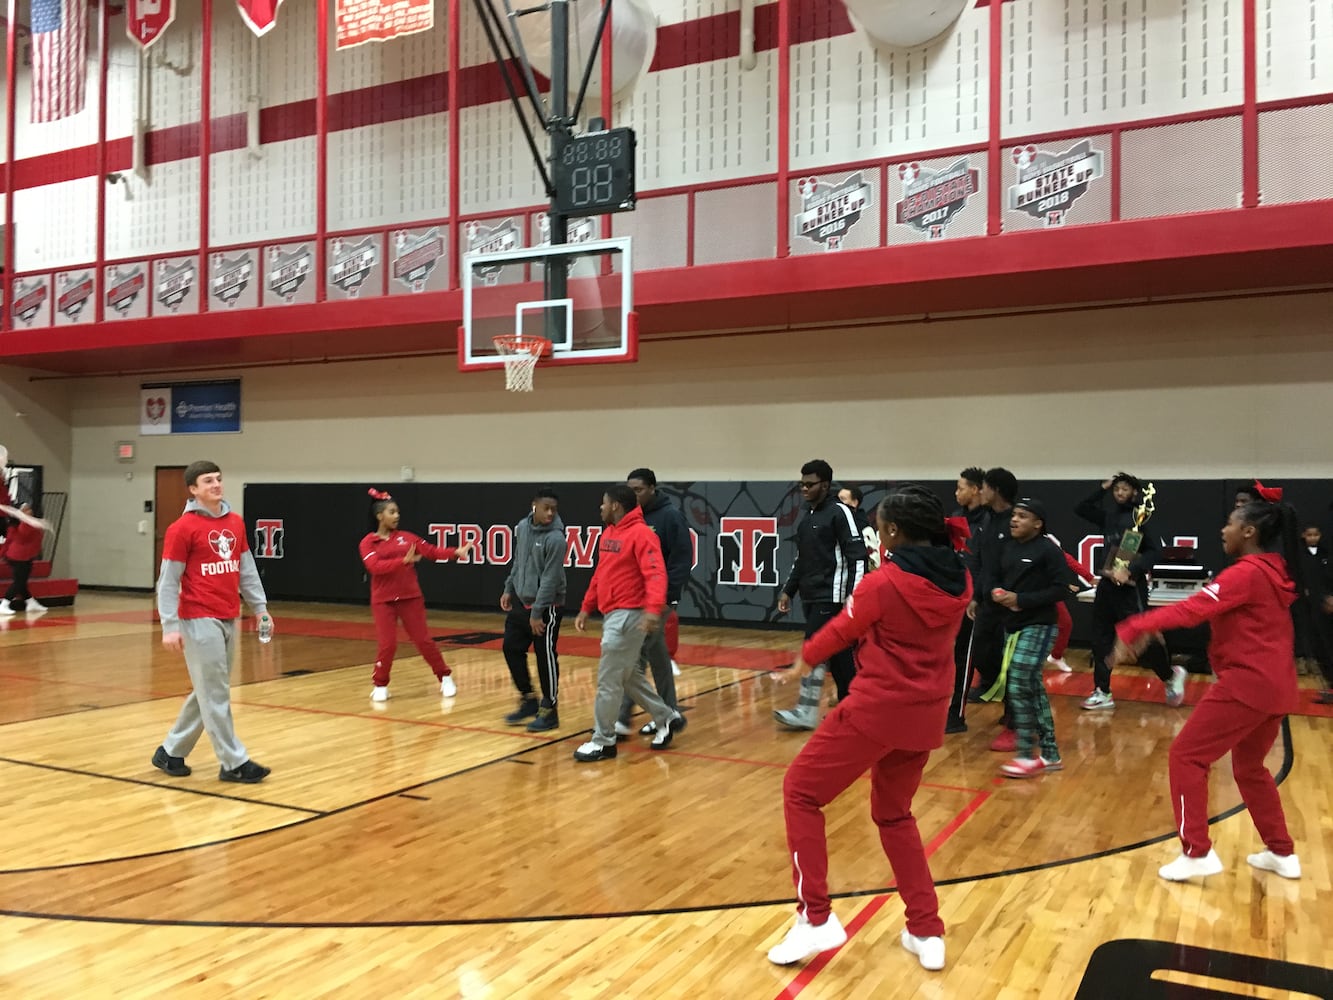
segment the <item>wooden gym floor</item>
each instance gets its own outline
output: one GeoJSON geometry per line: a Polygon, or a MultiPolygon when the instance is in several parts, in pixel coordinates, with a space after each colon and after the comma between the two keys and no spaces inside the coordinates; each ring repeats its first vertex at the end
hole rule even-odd
{"type": "MultiPolygon", "coordinates": [[[[0,997],[182,996],[197,997],[360,997],[1067,998],[1077,993],[1095,949],[1112,940],[1163,941],[1323,969],[1333,964],[1333,751],[1328,709],[1307,703],[1270,755],[1305,872],[1298,882],[1248,869],[1244,855],[1261,848],[1224,763],[1213,774],[1214,838],[1228,871],[1201,884],[1165,884],[1154,872],[1177,853],[1167,795],[1166,748],[1190,710],[1165,708],[1157,680],[1133,668],[1118,673],[1116,712],[1080,712],[1090,674],[1048,675],[1066,771],[1025,782],[997,778],[995,706],[974,707],[969,729],[933,754],[916,806],[947,921],[948,968],[928,974],[897,944],[904,917],[868,814],[868,781],[827,809],[832,889],[849,943],[803,968],[775,968],[764,957],[794,916],[779,796],[783,771],[806,737],[776,728],[770,712],[794,701],[795,688],[776,688],[766,672],[790,659],[797,634],[683,627],[678,688],[691,725],[664,754],[633,737],[615,761],[577,765],[570,756],[590,728],[597,632],[562,631],[561,729],[536,736],[501,723],[516,699],[494,635],[501,615],[430,613],[459,683],[459,697],[444,702],[419,656],[401,656],[387,705],[369,703],[373,632],[366,607],[276,604],[274,644],[244,635],[232,700],[241,739],[274,774],[257,787],[222,784],[206,737],[192,756],[193,776],[172,780],[148,764],[190,687],[181,661],[161,649],[148,595],[81,594],[77,606],[0,623],[0,779],[5,807],[0,885],[0,997]]],[[[1079,996],[1156,996],[1123,962],[1096,976],[1079,996]]],[[[1329,979],[1307,969],[1300,992],[1231,985],[1243,997],[1325,995],[1329,979]]],[[[1158,973],[1158,983],[1208,985],[1193,972],[1158,973]]],[[[1188,702],[1197,701],[1207,680],[1193,678],[1188,702]]]]}

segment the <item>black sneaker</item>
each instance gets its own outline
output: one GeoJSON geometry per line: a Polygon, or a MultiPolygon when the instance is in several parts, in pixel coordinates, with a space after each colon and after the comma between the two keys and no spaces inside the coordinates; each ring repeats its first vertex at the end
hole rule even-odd
{"type": "Polygon", "coordinates": [[[517,726],[522,725],[539,714],[539,700],[534,697],[522,697],[517,710],[505,716],[504,720],[507,725],[517,726]]]}
{"type": "Polygon", "coordinates": [[[650,748],[655,751],[659,751],[668,749],[675,734],[686,728],[687,723],[684,716],[677,714],[669,722],[665,729],[659,728],[656,734],[650,743],[650,748]]]}
{"type": "Polygon", "coordinates": [[[947,721],[945,731],[946,734],[950,734],[963,733],[968,731],[967,723],[963,719],[955,717],[950,717],[947,721]]]}
{"type": "Polygon", "coordinates": [[[612,759],[617,756],[617,748],[613,745],[605,746],[589,741],[578,748],[573,755],[574,759],[579,762],[594,762],[612,759]]]}
{"type": "Polygon", "coordinates": [[[559,728],[559,719],[557,710],[553,707],[541,707],[534,718],[526,727],[526,732],[543,732],[559,728]]]}
{"type": "Polygon", "coordinates": [[[159,746],[154,753],[151,761],[152,765],[170,776],[178,777],[189,776],[193,770],[186,764],[184,758],[168,755],[163,746],[159,746]]]}
{"type": "Polygon", "coordinates": [[[224,767],[220,769],[219,779],[223,781],[240,783],[253,784],[261,782],[270,774],[271,769],[258,764],[251,760],[247,760],[237,768],[229,770],[224,767]]]}

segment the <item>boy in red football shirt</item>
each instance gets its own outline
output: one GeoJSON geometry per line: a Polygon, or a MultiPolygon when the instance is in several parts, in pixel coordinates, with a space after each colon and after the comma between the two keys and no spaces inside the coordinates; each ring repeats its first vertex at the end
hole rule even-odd
{"type": "Polygon", "coordinates": [[[206,729],[220,764],[220,781],[258,784],[271,770],[254,762],[235,734],[230,703],[230,677],[239,625],[240,595],[244,597],[259,621],[272,625],[267,613],[266,596],[247,541],[245,524],[223,498],[222,473],[215,463],[197,460],[186,469],[185,482],[192,497],[180,518],[167,529],[157,589],[158,612],[163,626],[162,646],[170,650],[183,651],[193,689],[169,734],[153,755],[152,764],[170,776],[187,776],[192,772],[184,761],[206,729]]]}

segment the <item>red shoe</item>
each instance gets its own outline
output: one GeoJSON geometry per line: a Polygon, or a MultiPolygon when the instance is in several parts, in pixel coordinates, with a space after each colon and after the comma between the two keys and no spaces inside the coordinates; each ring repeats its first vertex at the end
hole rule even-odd
{"type": "Polygon", "coordinates": [[[1012,753],[1017,750],[1016,733],[1013,729],[1004,729],[1001,734],[994,739],[990,745],[990,749],[995,752],[1012,753]]]}
{"type": "Polygon", "coordinates": [[[1047,762],[1040,757],[1033,759],[1020,757],[1001,765],[1000,770],[1005,776],[1015,778],[1026,778],[1035,777],[1048,770],[1057,770],[1061,767],[1058,762],[1052,766],[1048,766],[1047,762]]]}

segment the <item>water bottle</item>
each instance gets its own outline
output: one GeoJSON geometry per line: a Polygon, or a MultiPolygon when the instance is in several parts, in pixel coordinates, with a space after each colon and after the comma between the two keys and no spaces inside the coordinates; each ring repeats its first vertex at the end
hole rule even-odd
{"type": "Polygon", "coordinates": [[[272,641],[273,633],[273,624],[271,619],[266,613],[260,617],[257,629],[258,640],[262,644],[267,644],[272,641]]]}

